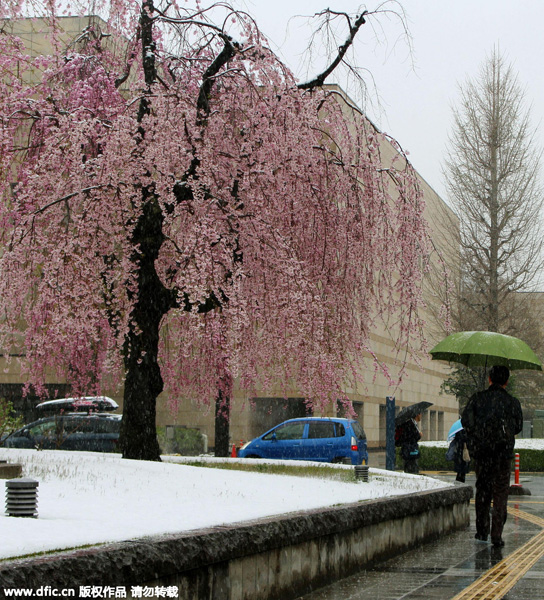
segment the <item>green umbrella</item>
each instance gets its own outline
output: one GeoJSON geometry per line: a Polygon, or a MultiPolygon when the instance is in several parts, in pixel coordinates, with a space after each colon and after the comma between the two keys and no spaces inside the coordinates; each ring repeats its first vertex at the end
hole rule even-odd
{"type": "Polygon", "coordinates": [[[467,331],[452,334],[437,344],[430,352],[433,359],[460,363],[469,367],[488,367],[496,365],[507,366],[510,370],[529,369],[542,371],[542,365],[540,360],[527,344],[518,338],[493,332],[483,331],[467,331]]]}

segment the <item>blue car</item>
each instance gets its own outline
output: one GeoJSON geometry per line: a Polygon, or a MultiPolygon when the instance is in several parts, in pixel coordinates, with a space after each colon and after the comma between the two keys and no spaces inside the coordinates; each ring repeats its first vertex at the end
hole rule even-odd
{"type": "Polygon", "coordinates": [[[242,458],[262,458],[304,460],[337,463],[346,463],[355,465],[368,464],[367,440],[364,430],[357,421],[343,418],[328,418],[308,417],[287,420],[257,438],[245,444],[238,452],[238,456],[242,458]]]}

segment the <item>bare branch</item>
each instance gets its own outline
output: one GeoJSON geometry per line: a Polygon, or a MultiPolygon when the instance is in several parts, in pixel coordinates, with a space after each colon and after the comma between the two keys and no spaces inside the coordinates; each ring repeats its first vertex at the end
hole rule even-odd
{"type": "Polygon", "coordinates": [[[349,27],[349,34],[345,42],[339,47],[337,56],[327,68],[319,75],[312,80],[298,85],[299,89],[311,89],[322,86],[327,78],[343,60],[346,53],[352,44],[356,35],[359,30],[366,22],[365,17],[368,13],[366,10],[352,22],[348,14],[344,13],[338,13],[328,9],[320,14],[327,14],[342,15],[346,17],[349,27]]]}

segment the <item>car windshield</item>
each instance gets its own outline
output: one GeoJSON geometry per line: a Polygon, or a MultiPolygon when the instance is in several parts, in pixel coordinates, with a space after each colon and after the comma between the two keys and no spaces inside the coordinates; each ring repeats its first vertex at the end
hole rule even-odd
{"type": "Polygon", "coordinates": [[[356,437],[359,439],[366,439],[366,435],[363,429],[359,423],[357,422],[352,422],[352,427],[356,437]]]}

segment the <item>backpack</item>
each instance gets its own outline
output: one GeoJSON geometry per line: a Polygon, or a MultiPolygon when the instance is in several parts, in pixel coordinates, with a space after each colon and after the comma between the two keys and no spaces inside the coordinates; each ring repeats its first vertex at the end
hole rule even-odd
{"type": "Polygon", "coordinates": [[[498,417],[492,417],[483,422],[474,433],[472,442],[477,452],[482,451],[489,453],[493,453],[506,447],[511,443],[512,435],[507,424],[498,417]]]}
{"type": "Polygon", "coordinates": [[[504,403],[496,398],[486,402],[482,402],[474,409],[477,411],[474,417],[475,423],[467,432],[468,436],[470,454],[479,455],[488,455],[501,454],[510,449],[514,435],[512,428],[512,424],[508,414],[508,410],[504,403]]]}

